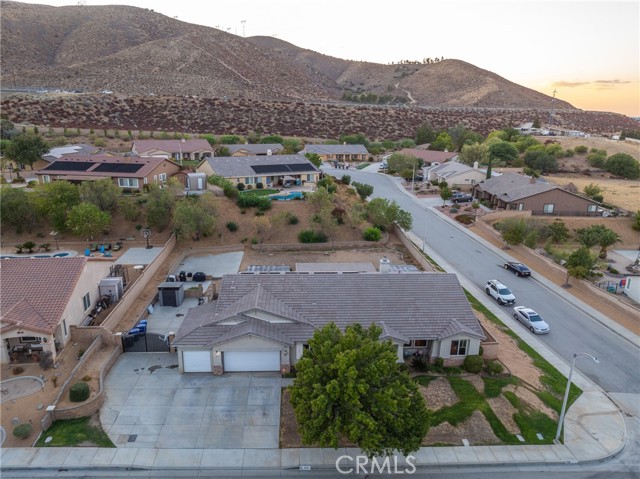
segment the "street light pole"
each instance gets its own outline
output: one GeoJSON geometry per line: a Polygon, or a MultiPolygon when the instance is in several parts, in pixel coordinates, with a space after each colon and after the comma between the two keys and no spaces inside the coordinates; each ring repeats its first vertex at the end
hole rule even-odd
{"type": "Polygon", "coordinates": [[[567,382],[567,384],[565,392],[559,420],[556,435],[554,439],[554,443],[558,444],[562,429],[565,415],[566,409],[571,383],[574,368],[577,357],[583,355],[589,357],[597,363],[599,363],[598,358],[593,356],[588,353],[582,352],[580,353],[574,353],[567,382]]]}
{"type": "Polygon", "coordinates": [[[413,164],[412,181],[412,194],[414,191],[415,173],[415,163],[413,164]]]}

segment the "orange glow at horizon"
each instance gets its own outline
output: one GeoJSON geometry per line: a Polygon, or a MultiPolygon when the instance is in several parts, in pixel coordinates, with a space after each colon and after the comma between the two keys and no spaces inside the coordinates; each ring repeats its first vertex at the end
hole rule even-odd
{"type": "Polygon", "coordinates": [[[530,86],[536,90],[551,96],[552,90],[557,90],[556,98],[565,101],[582,110],[616,112],[632,117],[640,117],[640,82],[634,81],[628,83],[608,84],[585,83],[575,86],[568,86],[551,84],[530,86]]]}

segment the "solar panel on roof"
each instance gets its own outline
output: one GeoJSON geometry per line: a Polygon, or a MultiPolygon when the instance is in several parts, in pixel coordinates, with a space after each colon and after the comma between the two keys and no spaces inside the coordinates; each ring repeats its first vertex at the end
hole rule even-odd
{"type": "Polygon", "coordinates": [[[286,165],[292,172],[309,171],[313,169],[308,163],[296,163],[294,164],[288,164],[286,165]]]}
{"type": "Polygon", "coordinates": [[[51,163],[51,164],[44,168],[44,170],[69,171],[80,171],[78,172],[86,171],[95,164],[92,162],[85,162],[55,161],[51,163]]]}
{"type": "Polygon", "coordinates": [[[257,174],[271,174],[288,173],[291,171],[286,165],[282,164],[278,164],[274,165],[254,165],[250,168],[257,174]]]}
{"type": "Polygon", "coordinates": [[[144,165],[140,163],[103,163],[97,167],[94,171],[96,172],[113,173],[134,173],[140,170],[144,165]]]}

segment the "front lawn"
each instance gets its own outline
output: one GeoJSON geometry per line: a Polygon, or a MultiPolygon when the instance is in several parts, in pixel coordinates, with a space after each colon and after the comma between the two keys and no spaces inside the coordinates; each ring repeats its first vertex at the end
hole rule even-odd
{"type": "Polygon", "coordinates": [[[104,447],[112,448],[116,447],[99,425],[99,421],[93,421],[88,416],[74,419],[55,421],[51,427],[41,435],[36,444],[36,447],[104,447]],[[46,437],[52,437],[51,442],[45,443],[46,437]],[[98,422],[98,425],[90,424],[93,422],[98,422]]]}

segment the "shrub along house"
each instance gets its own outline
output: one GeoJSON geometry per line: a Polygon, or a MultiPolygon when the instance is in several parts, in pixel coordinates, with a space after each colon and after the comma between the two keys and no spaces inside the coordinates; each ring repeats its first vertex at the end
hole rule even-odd
{"type": "Polygon", "coordinates": [[[0,360],[2,364],[12,361],[33,361],[42,351],[51,351],[54,358],[70,339],[70,326],[81,324],[93,308],[99,298],[99,281],[108,275],[111,263],[102,261],[92,261],[83,256],[70,257],[32,258],[5,258],[0,261],[0,331],[2,335],[0,350],[0,360]]]}
{"type": "Polygon", "coordinates": [[[324,274],[292,273],[264,274],[229,274],[223,277],[217,300],[189,310],[171,345],[177,349],[180,372],[211,372],[215,374],[244,371],[287,371],[299,360],[315,330],[333,321],[341,329],[356,322],[366,327],[375,322],[383,329],[381,340],[389,340],[396,346],[399,363],[416,354],[430,360],[443,357],[445,364],[461,364],[466,356],[478,354],[481,341],[485,338],[481,325],[475,316],[455,275],[438,273],[389,274],[371,273],[349,274],[324,274]]]}
{"type": "Polygon", "coordinates": [[[102,155],[93,155],[86,157],[66,157],[56,161],[35,173],[41,183],[48,183],[53,181],[62,180],[77,183],[84,181],[93,181],[103,179],[112,179],[115,184],[121,188],[133,190],[141,190],[145,184],[165,184],[169,178],[179,172],[181,167],[173,161],[160,158],[143,158],[121,157],[102,155]]]}
{"type": "Polygon", "coordinates": [[[160,139],[150,139],[148,140],[137,140],[133,142],[131,152],[141,157],[168,158],[181,163],[184,160],[192,160],[199,161],[203,159],[214,155],[214,150],[206,139],[182,139],[178,140],[168,139],[164,140],[160,139]]]}
{"type": "Polygon", "coordinates": [[[236,184],[243,184],[250,188],[255,187],[259,182],[266,188],[284,184],[288,182],[297,184],[312,183],[318,183],[320,172],[307,158],[299,154],[293,155],[279,155],[232,157],[214,157],[203,160],[198,166],[196,172],[204,173],[208,176],[217,175],[222,176],[236,184]]]}
{"type": "Polygon", "coordinates": [[[499,176],[492,177],[474,185],[472,192],[474,198],[488,202],[493,209],[500,209],[524,211],[531,211],[533,215],[576,216],[595,216],[599,214],[597,210],[598,204],[589,199],[570,192],[552,184],[541,182],[529,177],[512,173],[505,173],[499,176]]]}

